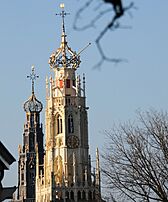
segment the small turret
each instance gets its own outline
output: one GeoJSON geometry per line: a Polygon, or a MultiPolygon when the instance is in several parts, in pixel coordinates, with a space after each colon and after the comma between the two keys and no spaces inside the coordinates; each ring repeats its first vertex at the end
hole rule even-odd
{"type": "Polygon", "coordinates": [[[38,178],[39,173],[40,169],[39,166],[43,164],[44,151],[43,146],[43,136],[42,125],[40,122],[40,112],[42,111],[43,107],[42,103],[36,98],[34,90],[34,83],[35,79],[39,77],[35,73],[35,69],[32,65],[31,74],[26,78],[30,78],[32,86],[32,90],[30,98],[24,103],[24,109],[26,113],[26,122],[24,125],[23,142],[23,146],[19,146],[18,178],[18,195],[17,199],[22,200],[24,197],[24,200],[33,200],[35,199],[35,195],[36,173],[38,178]]]}

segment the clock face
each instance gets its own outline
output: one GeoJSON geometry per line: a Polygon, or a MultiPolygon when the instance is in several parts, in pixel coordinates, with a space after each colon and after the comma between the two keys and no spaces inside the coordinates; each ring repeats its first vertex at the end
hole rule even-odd
{"type": "Polygon", "coordinates": [[[77,136],[73,135],[72,135],[68,137],[67,142],[67,146],[70,148],[75,149],[73,148],[78,148],[79,144],[79,140],[77,136]]]}

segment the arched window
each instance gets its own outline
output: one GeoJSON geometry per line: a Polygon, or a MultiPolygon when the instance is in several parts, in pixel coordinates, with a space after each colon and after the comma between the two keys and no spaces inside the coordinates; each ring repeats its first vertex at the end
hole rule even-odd
{"type": "Polygon", "coordinates": [[[66,79],[66,88],[70,88],[70,79],[66,79]]]}
{"type": "Polygon", "coordinates": [[[82,199],[86,199],[86,194],[84,190],[83,189],[82,195],[82,199]]]}
{"type": "Polygon", "coordinates": [[[93,193],[93,199],[95,199],[95,190],[93,193]]]}
{"type": "Polygon", "coordinates": [[[29,135],[29,147],[30,151],[33,151],[34,149],[34,135],[35,134],[31,133],[29,135]]]}
{"type": "Polygon", "coordinates": [[[74,133],[74,127],[73,118],[71,114],[68,116],[68,132],[70,133],[74,133]]]}
{"type": "Polygon", "coordinates": [[[66,191],[65,196],[66,199],[69,199],[69,193],[70,192],[66,191]]]}
{"type": "Polygon", "coordinates": [[[78,191],[78,200],[81,199],[81,191],[78,191]]]}
{"type": "Polygon", "coordinates": [[[60,115],[58,115],[57,120],[57,134],[62,133],[62,119],[60,115]]]}
{"type": "Polygon", "coordinates": [[[90,190],[88,194],[88,199],[92,200],[92,192],[90,190]]]}
{"type": "Polygon", "coordinates": [[[70,194],[70,199],[72,199],[73,201],[74,197],[74,192],[72,190],[70,194]]]}
{"type": "Polygon", "coordinates": [[[34,126],[34,115],[35,114],[31,113],[30,118],[30,123],[31,127],[34,126]]]}

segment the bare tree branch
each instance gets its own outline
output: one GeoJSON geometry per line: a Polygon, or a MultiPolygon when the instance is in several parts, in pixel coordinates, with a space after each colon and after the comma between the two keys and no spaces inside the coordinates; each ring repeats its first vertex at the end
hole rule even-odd
{"type": "Polygon", "coordinates": [[[77,12],[75,16],[74,23],[73,25],[74,29],[79,30],[81,31],[86,29],[90,27],[92,27],[92,24],[91,26],[89,25],[84,26],[79,28],[77,25],[77,22],[80,18],[81,20],[81,15],[83,12],[84,11],[92,4],[94,0],[89,0],[84,4],[85,5],[81,7],[77,12]]]}
{"type": "MultiPolygon", "coordinates": [[[[114,10],[115,10],[115,14],[112,19],[112,20],[101,32],[95,41],[99,52],[101,56],[101,60],[100,61],[97,65],[97,67],[100,67],[104,61],[112,62],[117,63],[125,61],[124,59],[115,59],[106,57],[100,44],[100,43],[101,40],[110,28],[112,31],[112,28],[118,28],[119,26],[119,25],[118,23],[118,27],[114,25],[116,24],[114,23],[118,20],[117,19],[124,15],[125,11],[126,11],[131,8],[133,7],[133,3],[129,3],[131,4],[127,7],[123,9],[121,4],[121,0],[119,4],[120,5],[118,10],[116,4],[113,4],[114,10]]],[[[112,2],[114,1],[110,1],[108,2],[112,2]]]]}
{"type": "Polygon", "coordinates": [[[145,201],[149,202],[158,201],[168,202],[168,162],[167,164],[168,156],[168,132],[167,128],[168,124],[168,117],[167,113],[160,113],[153,111],[144,113],[138,113],[139,119],[138,125],[132,124],[122,124],[112,130],[113,131],[105,132],[108,137],[108,146],[106,147],[106,151],[102,156],[104,160],[104,165],[102,171],[104,175],[106,180],[107,188],[110,188],[112,195],[115,199],[118,198],[123,201],[128,201],[128,199],[135,202],[145,201]]]}
{"type": "Polygon", "coordinates": [[[107,9],[103,11],[102,11],[94,18],[87,24],[86,25],[81,27],[77,27],[77,23],[76,23],[78,19],[78,18],[80,15],[80,11],[81,13],[80,9],[76,14],[73,26],[74,29],[78,31],[82,31],[88,29],[88,28],[92,28],[93,27],[94,28],[95,27],[95,23],[102,17],[103,17],[103,15],[107,13],[112,11],[112,9],[107,9]]]}
{"type": "MultiPolygon", "coordinates": [[[[124,17],[125,12],[129,10],[134,7],[134,5],[132,1],[127,7],[123,7],[122,2],[122,0],[102,0],[105,4],[107,3],[111,4],[112,7],[109,9],[104,10],[99,12],[97,16],[92,19],[91,19],[89,23],[83,26],[78,27],[77,24],[78,20],[81,19],[81,16],[84,11],[89,7],[90,7],[93,2],[93,0],[90,0],[86,2],[83,7],[80,8],[76,14],[74,22],[74,29],[82,31],[95,26],[97,22],[101,18],[108,13],[111,12],[113,16],[111,21],[107,24],[97,37],[95,40],[95,42],[101,58],[98,63],[93,67],[101,69],[100,68],[105,61],[108,62],[112,62],[116,64],[120,63],[121,62],[126,62],[127,60],[120,58],[115,58],[107,57],[103,50],[103,49],[100,42],[107,32],[109,30],[114,30],[118,28],[123,28],[118,21],[123,15],[124,17]]],[[[97,10],[104,4],[100,4],[97,8],[96,10],[97,10]]]]}

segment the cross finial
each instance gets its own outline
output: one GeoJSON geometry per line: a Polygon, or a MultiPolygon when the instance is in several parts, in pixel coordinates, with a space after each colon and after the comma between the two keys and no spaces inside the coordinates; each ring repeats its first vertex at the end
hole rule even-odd
{"type": "Polygon", "coordinates": [[[60,13],[56,13],[56,15],[60,15],[62,18],[62,30],[64,34],[65,32],[64,19],[66,15],[69,15],[71,13],[67,13],[64,11],[64,7],[65,7],[63,2],[62,4],[61,2],[60,7],[62,10],[62,12],[60,13]]]}
{"type": "Polygon", "coordinates": [[[34,81],[37,79],[35,78],[39,78],[39,76],[35,74],[35,69],[34,65],[32,65],[31,70],[31,72],[29,76],[27,76],[28,79],[29,77],[32,82],[32,94],[34,94],[34,81]]]}

